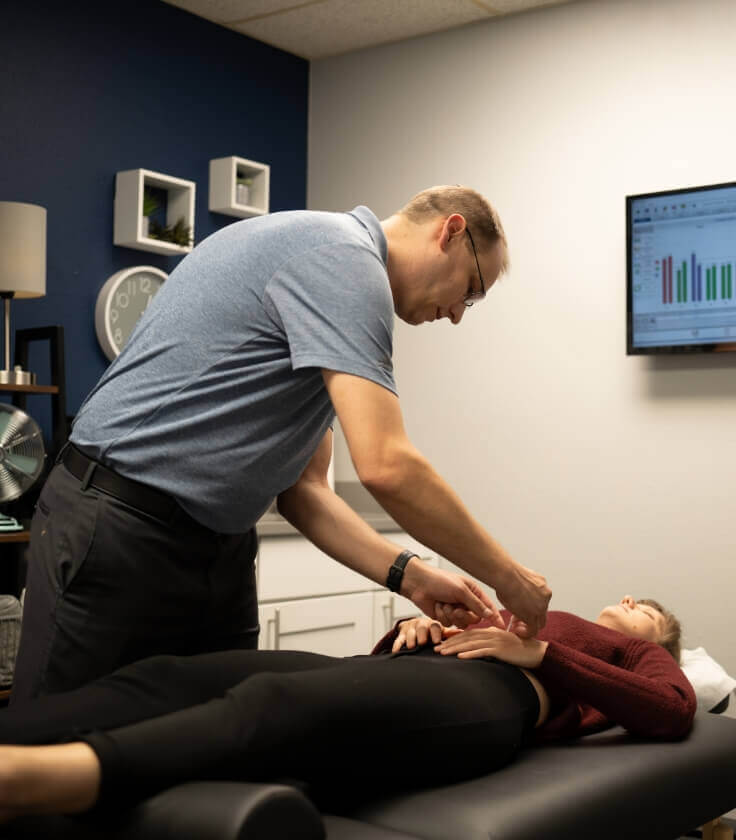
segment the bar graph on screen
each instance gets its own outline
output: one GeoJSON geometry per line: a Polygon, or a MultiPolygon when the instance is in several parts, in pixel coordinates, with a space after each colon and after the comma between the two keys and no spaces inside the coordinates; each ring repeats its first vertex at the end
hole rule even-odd
{"type": "Polygon", "coordinates": [[[661,274],[662,282],[662,304],[709,301],[734,301],[733,283],[736,261],[718,264],[714,263],[708,265],[706,260],[705,274],[706,278],[705,295],[703,291],[702,274],[703,264],[696,259],[696,254],[692,252],[690,260],[675,260],[676,270],[676,283],[674,296],[672,275],[673,267],[673,255],[667,255],[655,261],[655,274],[661,274]],[[718,281],[720,275],[720,288],[718,281]]]}
{"type": "Polygon", "coordinates": [[[628,352],[658,352],[681,349],[715,349],[714,345],[736,343],[736,294],[734,290],[734,277],[736,273],[736,183],[703,188],[627,197],[627,317],[628,352]]]}

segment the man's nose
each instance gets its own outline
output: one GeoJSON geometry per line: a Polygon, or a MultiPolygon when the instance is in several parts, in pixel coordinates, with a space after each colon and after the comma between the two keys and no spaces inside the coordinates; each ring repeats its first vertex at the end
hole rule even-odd
{"type": "Polygon", "coordinates": [[[453,305],[449,308],[447,314],[442,316],[449,318],[454,326],[460,323],[465,313],[466,307],[463,303],[453,305]]]}
{"type": "Polygon", "coordinates": [[[625,595],[622,599],[622,603],[626,605],[627,606],[631,607],[635,606],[635,599],[633,599],[633,597],[629,595],[625,595]]]}

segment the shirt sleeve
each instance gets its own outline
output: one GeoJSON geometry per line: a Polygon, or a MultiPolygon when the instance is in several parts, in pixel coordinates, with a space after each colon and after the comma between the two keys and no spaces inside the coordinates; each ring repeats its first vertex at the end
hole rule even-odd
{"type": "Polygon", "coordinates": [[[546,677],[576,701],[594,707],[613,723],[620,725],[633,734],[646,737],[665,738],[683,737],[691,728],[696,707],[694,692],[678,665],[660,645],[637,639],[628,649],[620,665],[615,665],[575,649],[557,641],[550,641],[542,663],[534,672],[544,682],[546,677]]]}
{"type": "Polygon", "coordinates": [[[292,259],[276,272],[266,287],[264,301],[267,311],[288,342],[292,368],[318,367],[353,374],[370,380],[396,393],[392,361],[393,319],[393,301],[385,267],[378,254],[365,245],[339,242],[322,245],[292,259]]]}

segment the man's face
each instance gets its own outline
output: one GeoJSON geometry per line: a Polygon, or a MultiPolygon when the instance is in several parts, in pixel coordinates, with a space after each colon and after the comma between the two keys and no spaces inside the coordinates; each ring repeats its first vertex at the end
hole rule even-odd
{"type": "MultiPolygon", "coordinates": [[[[497,243],[490,250],[477,252],[477,261],[461,215],[446,220],[417,256],[412,266],[409,292],[398,313],[400,318],[413,325],[447,318],[454,324],[459,324],[468,309],[465,302],[469,295],[490,290],[500,272],[503,259],[503,249],[501,243],[497,243]],[[450,224],[452,219],[461,219],[460,223],[450,224]]],[[[482,306],[485,301],[476,301],[475,306],[482,306]]]]}

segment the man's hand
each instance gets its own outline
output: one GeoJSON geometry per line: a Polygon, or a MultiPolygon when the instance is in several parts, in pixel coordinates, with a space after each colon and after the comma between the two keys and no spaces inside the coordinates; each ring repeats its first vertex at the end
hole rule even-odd
{"type": "Polygon", "coordinates": [[[444,624],[452,624],[463,627],[476,623],[482,618],[490,619],[499,627],[503,626],[499,611],[493,602],[477,583],[468,578],[449,572],[434,568],[413,557],[406,566],[400,590],[400,594],[408,598],[430,618],[435,618],[444,624]],[[438,609],[437,604],[442,605],[442,609],[438,609]]]}
{"type": "Polygon", "coordinates": [[[392,647],[392,653],[398,652],[404,646],[408,649],[412,649],[426,645],[431,641],[435,645],[454,634],[462,631],[456,628],[445,628],[438,620],[433,620],[425,616],[421,616],[400,622],[398,626],[398,633],[392,647]]]}
{"type": "Polygon", "coordinates": [[[521,667],[533,669],[540,665],[546,652],[548,643],[534,638],[524,639],[513,633],[494,627],[465,630],[453,635],[435,646],[435,651],[445,655],[456,655],[460,658],[467,659],[486,657],[494,657],[502,661],[521,667]]]}
{"type": "Polygon", "coordinates": [[[523,638],[533,638],[545,624],[547,607],[552,594],[543,576],[527,568],[515,563],[509,574],[493,586],[500,602],[513,614],[512,625],[513,632],[523,638]]]}

